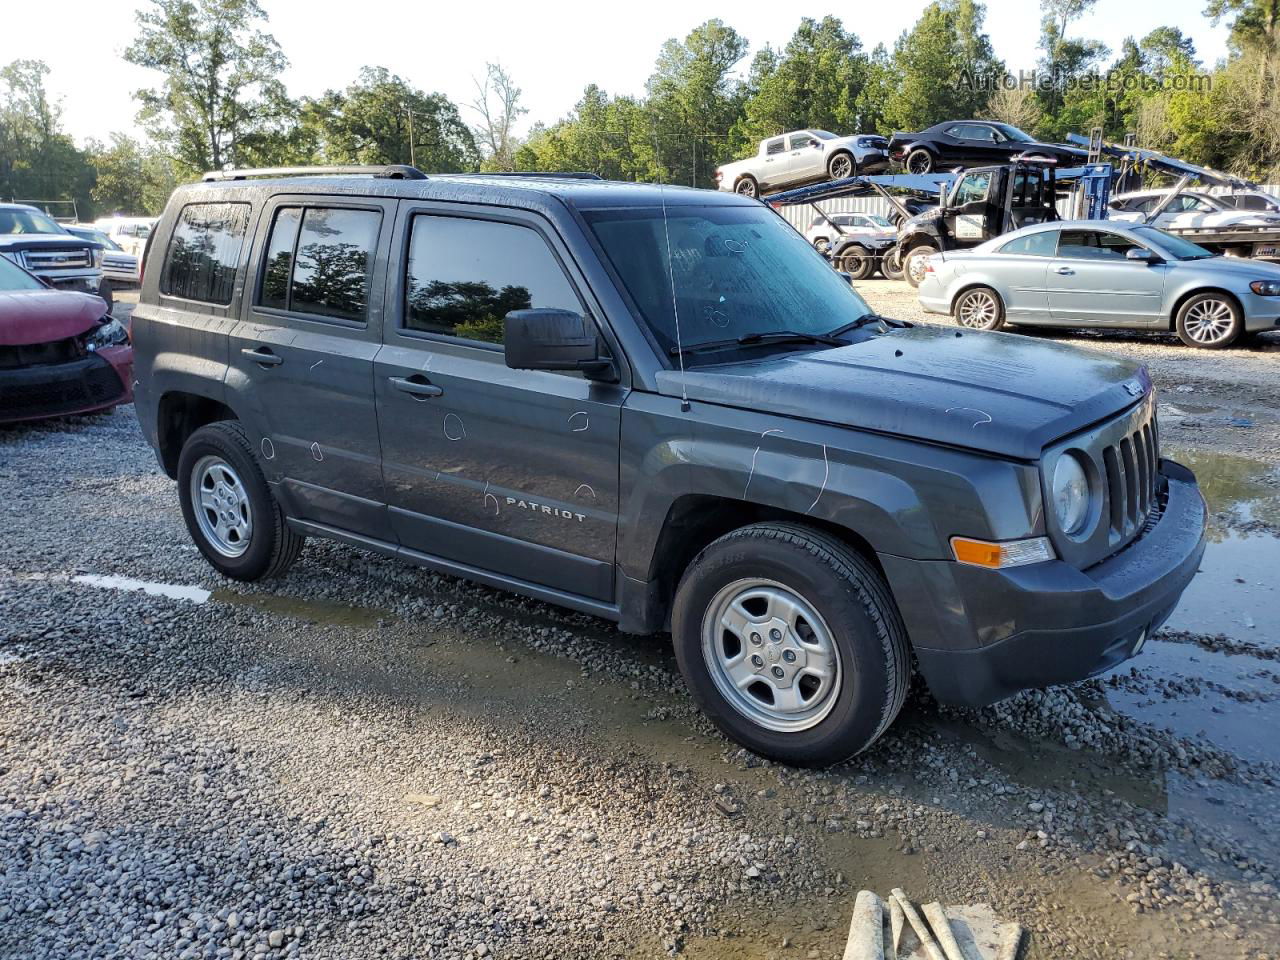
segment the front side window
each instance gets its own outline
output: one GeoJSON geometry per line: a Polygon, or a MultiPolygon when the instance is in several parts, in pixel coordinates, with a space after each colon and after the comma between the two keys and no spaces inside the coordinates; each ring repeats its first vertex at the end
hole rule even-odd
{"type": "Polygon", "coordinates": [[[358,323],[367,322],[371,267],[381,222],[380,211],[318,207],[281,207],[277,211],[265,252],[259,303],[263,306],[358,323]]]}
{"type": "MultiPolygon", "coordinates": [[[[871,312],[867,305],[811,245],[774,212],[758,205],[683,205],[662,207],[610,208],[584,211],[585,218],[634,305],[638,316],[665,354],[677,346],[677,315],[681,344],[686,347],[784,331],[818,334],[841,328],[871,312]]],[[[721,352],[690,356],[688,362],[723,361],[721,352]]]]}
{"type": "Polygon", "coordinates": [[[230,303],[250,211],[248,203],[195,203],[184,207],[174,228],[162,269],[160,287],[162,294],[224,306],[230,303]]]}
{"type": "Polygon", "coordinates": [[[810,133],[806,132],[791,135],[789,139],[791,149],[796,150],[808,147],[810,141],[814,139],[810,133]]]}
{"type": "Polygon", "coordinates": [[[1109,232],[1086,230],[1062,230],[1058,253],[1060,257],[1079,259],[1110,260],[1124,260],[1129,250],[1142,247],[1127,237],[1109,232]]]}
{"type": "Polygon", "coordinates": [[[1054,257],[1058,239],[1058,230],[1044,230],[1016,238],[1004,244],[998,251],[1003,254],[1025,255],[1043,257],[1054,257]]]}
{"type": "Polygon", "coordinates": [[[963,205],[975,202],[984,201],[987,197],[992,175],[989,171],[984,173],[970,174],[963,178],[957,188],[954,202],[958,205],[963,205]]]}
{"type": "Polygon", "coordinates": [[[406,281],[405,327],[410,330],[447,335],[496,345],[503,343],[505,315],[511,311],[534,308],[556,308],[582,313],[583,307],[546,240],[533,228],[512,223],[442,216],[420,215],[413,217],[406,281]]]}

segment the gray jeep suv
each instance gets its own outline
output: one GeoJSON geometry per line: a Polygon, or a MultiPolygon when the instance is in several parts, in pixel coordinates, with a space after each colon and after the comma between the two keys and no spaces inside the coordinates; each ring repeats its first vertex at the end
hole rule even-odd
{"type": "Polygon", "coordinates": [[[581,176],[437,176],[399,168],[223,173],[176,190],[154,234],[134,324],[137,416],[177,492],[193,540],[217,571],[245,581],[283,573],[310,536],[321,536],[610,619],[630,633],[670,631],[680,667],[696,700],[726,734],[761,754],[798,764],[830,764],[869,746],[895,719],[915,668],[942,702],[983,705],[1025,688],[1086,678],[1133,656],[1167,617],[1196,570],[1204,542],[1205,507],[1191,472],[1160,457],[1152,384],[1144,368],[1063,345],[902,323],[876,315],[810,245],[765,205],[733,194],[612,182],[581,176]]]}

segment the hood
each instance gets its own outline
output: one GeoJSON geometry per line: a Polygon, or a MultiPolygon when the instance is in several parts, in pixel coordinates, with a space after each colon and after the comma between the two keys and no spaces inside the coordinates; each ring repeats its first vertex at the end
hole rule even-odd
{"type": "Polygon", "coordinates": [[[0,346],[15,346],[45,343],[73,337],[93,328],[106,313],[106,303],[99,297],[88,294],[48,290],[0,292],[0,346]]]}
{"type": "MultiPolygon", "coordinates": [[[[1146,369],[1134,363],[1062,344],[1039,342],[1017,334],[963,332],[937,327],[901,328],[850,346],[687,370],[684,385],[689,399],[963,447],[1026,461],[1038,459],[1046,445],[1128,408],[1152,388],[1146,369]]],[[[678,397],[682,393],[679,370],[661,371],[657,380],[661,394],[678,397]]]]}
{"type": "Polygon", "coordinates": [[[0,248],[7,251],[41,249],[100,249],[103,245],[96,241],[86,240],[70,234],[12,234],[0,233],[0,248]]]}
{"type": "Polygon", "coordinates": [[[1217,256],[1213,258],[1188,262],[1170,261],[1175,266],[1183,266],[1196,269],[1208,269],[1219,275],[1238,279],[1247,283],[1258,280],[1280,281],[1280,264],[1243,257],[1217,256]]]}

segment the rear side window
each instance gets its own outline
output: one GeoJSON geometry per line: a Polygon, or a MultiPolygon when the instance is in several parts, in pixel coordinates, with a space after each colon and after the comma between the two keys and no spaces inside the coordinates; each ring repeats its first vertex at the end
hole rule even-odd
{"type": "Polygon", "coordinates": [[[582,305],[545,239],[535,229],[511,223],[438,216],[418,215],[413,218],[406,281],[405,328],[412,330],[449,335],[480,342],[499,344],[504,340],[504,318],[509,311],[533,308],[559,308],[582,313],[582,305]]]}
{"type": "Polygon", "coordinates": [[[1044,257],[1051,257],[1055,255],[1058,236],[1058,230],[1044,230],[1011,240],[1002,246],[998,251],[1003,254],[1026,255],[1044,257]]]}
{"type": "Polygon", "coordinates": [[[251,206],[246,203],[198,203],[185,206],[180,215],[167,249],[161,275],[160,290],[165,295],[225,306],[230,303],[251,206]]]}
{"type": "Polygon", "coordinates": [[[767,155],[773,155],[782,153],[785,149],[785,138],[779,138],[769,141],[766,145],[766,151],[767,155]]]}
{"type": "Polygon", "coordinates": [[[371,267],[381,222],[380,211],[316,207],[281,207],[276,212],[266,247],[258,303],[262,306],[359,323],[367,322],[371,267]]]}

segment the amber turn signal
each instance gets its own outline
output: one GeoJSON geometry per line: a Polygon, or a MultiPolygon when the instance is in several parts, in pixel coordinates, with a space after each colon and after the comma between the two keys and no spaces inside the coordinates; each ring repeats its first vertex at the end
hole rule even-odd
{"type": "Polygon", "coordinates": [[[1034,538],[1014,541],[994,542],[954,536],[950,542],[957,562],[994,569],[998,569],[1026,565],[1054,559],[1055,555],[1051,545],[1046,538],[1034,538]]]}

